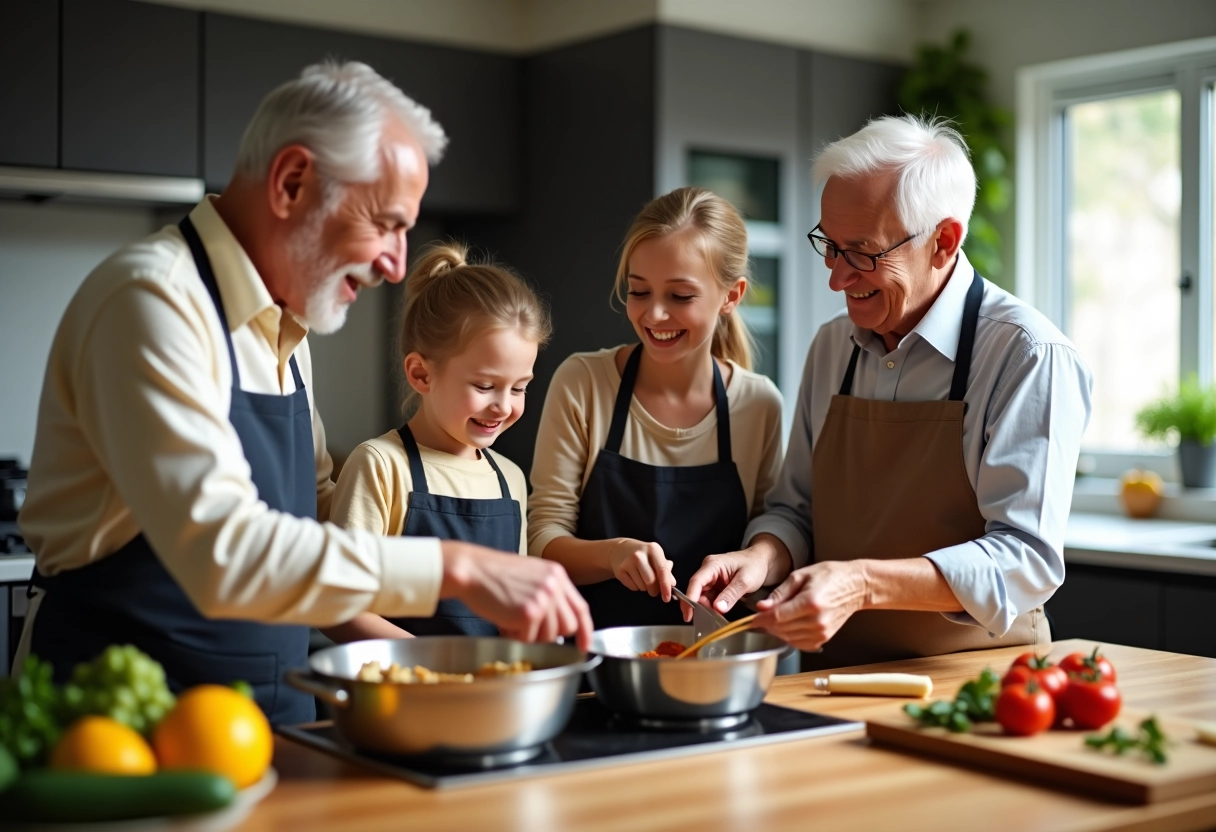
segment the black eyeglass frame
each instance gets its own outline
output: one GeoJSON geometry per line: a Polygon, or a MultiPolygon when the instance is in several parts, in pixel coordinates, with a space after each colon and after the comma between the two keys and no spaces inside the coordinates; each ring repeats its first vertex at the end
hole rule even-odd
{"type": "Polygon", "coordinates": [[[921,235],[913,234],[885,250],[874,254],[865,253],[857,250],[843,249],[829,239],[814,233],[821,227],[817,224],[807,235],[809,241],[816,252],[825,259],[834,259],[838,256],[842,256],[849,264],[860,271],[871,272],[876,270],[878,261],[884,258],[897,249],[921,235]],[[859,262],[849,255],[855,255],[861,260],[859,262]],[[834,255],[828,253],[829,250],[835,251],[834,255]]]}

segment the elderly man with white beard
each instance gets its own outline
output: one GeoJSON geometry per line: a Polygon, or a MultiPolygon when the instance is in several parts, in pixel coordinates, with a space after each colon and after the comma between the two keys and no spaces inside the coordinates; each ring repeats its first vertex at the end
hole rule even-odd
{"type": "Polygon", "coordinates": [[[439,598],[458,598],[509,636],[547,641],[575,633],[586,647],[592,625],[585,604],[559,565],[458,542],[378,536],[326,524],[333,487],[322,422],[314,404],[307,333],[339,330],[359,291],[406,275],[406,232],[415,224],[429,175],[447,140],[430,113],[364,64],[328,64],[310,68],[266,97],[242,138],[235,174],[222,195],[206,197],[183,221],[115,253],[85,278],[57,329],[46,373],[21,529],[36,554],[35,588],[17,661],[30,652],[52,663],[59,681],[111,643],[132,643],[163,664],[172,688],[245,680],[274,724],[304,722],[314,718],[313,700],[282,685],[283,670],[307,663],[308,625],[333,626],[366,610],[390,617],[432,615],[439,598]]]}

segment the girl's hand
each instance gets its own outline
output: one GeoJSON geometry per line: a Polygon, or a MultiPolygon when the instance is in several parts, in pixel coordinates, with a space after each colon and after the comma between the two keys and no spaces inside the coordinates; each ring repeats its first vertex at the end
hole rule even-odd
{"type": "Polygon", "coordinates": [[[652,596],[659,596],[665,603],[670,601],[675,581],[672,571],[674,563],[666,558],[661,546],[654,542],[647,542],[620,537],[608,556],[613,573],[620,582],[633,591],[646,591],[652,596]]]}

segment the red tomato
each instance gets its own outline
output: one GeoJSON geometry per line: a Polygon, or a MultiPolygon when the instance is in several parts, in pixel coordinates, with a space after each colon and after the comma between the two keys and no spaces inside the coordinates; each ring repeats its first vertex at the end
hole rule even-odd
{"type": "Polygon", "coordinates": [[[1068,675],[1061,667],[1054,665],[1045,658],[1036,657],[1033,653],[1027,653],[1020,657],[1001,680],[1002,687],[1014,684],[1023,684],[1033,678],[1057,702],[1070,681],[1068,675]],[[1026,664],[1020,664],[1025,658],[1026,664]]]}
{"type": "Polygon", "coordinates": [[[1051,695],[1033,680],[1026,683],[1012,684],[1004,687],[996,703],[995,712],[996,719],[1008,733],[1019,736],[1029,736],[1044,731],[1054,723],[1056,709],[1051,695]]]}
{"type": "Polygon", "coordinates": [[[1117,681],[1116,672],[1112,664],[1098,652],[1100,648],[1096,646],[1091,654],[1076,653],[1070,654],[1060,661],[1059,665],[1068,675],[1080,674],[1090,671],[1096,671],[1104,678],[1112,682],[1117,681]]]}
{"type": "Polygon", "coordinates": [[[1064,716],[1071,719],[1076,727],[1084,729],[1096,729],[1105,726],[1117,716],[1121,707],[1121,696],[1112,680],[1100,677],[1097,673],[1072,677],[1065,691],[1060,703],[1064,716]]]}

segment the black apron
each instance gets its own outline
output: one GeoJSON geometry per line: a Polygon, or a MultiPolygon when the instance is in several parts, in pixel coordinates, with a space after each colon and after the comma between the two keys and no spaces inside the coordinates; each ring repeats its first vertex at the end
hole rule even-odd
{"type": "MultiPolygon", "coordinates": [[[[308,627],[232,620],[210,620],[201,615],[140,533],[117,551],[86,566],[48,577],[35,572],[33,584],[47,590],[36,615],[31,636],[31,653],[53,663],[56,681],[67,681],[77,663],[91,660],[110,644],[133,644],[160,663],[174,692],[202,683],[228,684],[239,679],[251,684],[258,703],[273,724],[301,723],[315,720],[315,700],[282,684],[283,672],[307,665],[308,627]]],[[[250,393],[240,389],[240,378],[226,315],[208,256],[189,217],[178,224],[219,314],[230,357],[233,378],[229,419],[239,437],[260,499],[274,510],[315,520],[317,513],[316,468],[309,400],[293,354],[289,362],[297,390],[286,396],[250,393]]]]}
{"type": "MultiPolygon", "coordinates": [[[[647,542],[657,542],[674,565],[673,574],[678,586],[684,586],[709,554],[735,551],[741,546],[749,517],[745,492],[732,457],[728,400],[717,362],[713,361],[714,387],[717,416],[718,462],[703,465],[680,467],[653,466],[621,456],[620,451],[640,363],[641,345],[632,351],[622,375],[608,436],[581,496],[576,537],[589,541],[625,537],[647,542]]],[[[618,626],[684,624],[679,603],[666,603],[644,591],[631,591],[614,577],[603,581],[578,587],[588,603],[597,629],[618,626]]]]}
{"type": "MultiPolygon", "coordinates": [[[[409,462],[412,484],[402,536],[414,537],[437,537],[443,540],[455,540],[482,545],[505,552],[519,552],[522,518],[519,503],[511,497],[505,478],[488,450],[481,451],[497,476],[502,496],[496,499],[476,499],[430,494],[417,443],[407,425],[398,430],[409,462]]],[[[415,635],[451,635],[498,636],[498,631],[495,625],[477,615],[458,599],[441,599],[433,618],[393,618],[388,620],[415,635]]]]}

